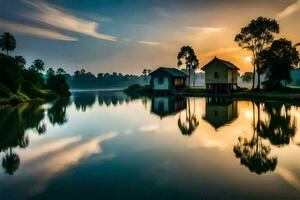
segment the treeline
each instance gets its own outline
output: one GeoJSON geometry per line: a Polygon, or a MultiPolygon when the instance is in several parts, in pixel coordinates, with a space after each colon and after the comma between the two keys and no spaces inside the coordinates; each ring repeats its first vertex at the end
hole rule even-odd
{"type": "Polygon", "coordinates": [[[59,70],[56,72],[50,70],[48,75],[45,80],[42,73],[45,69],[45,65],[43,61],[39,59],[34,60],[30,67],[26,68],[26,59],[22,56],[10,56],[9,52],[14,50],[16,47],[16,41],[13,35],[9,33],[5,33],[0,36],[0,48],[7,53],[6,54],[0,53],[0,97],[1,103],[16,103],[26,101],[30,99],[41,98],[53,98],[59,96],[69,96],[70,94],[68,85],[66,81],[66,76],[59,70]]]}
{"type": "Polygon", "coordinates": [[[74,75],[69,75],[68,78],[68,82],[71,88],[76,89],[83,89],[104,88],[125,88],[133,84],[137,84],[144,85],[149,84],[150,79],[148,75],[149,75],[150,69],[146,74],[143,70],[143,72],[141,76],[135,75],[130,75],[128,74],[124,75],[120,73],[114,72],[110,74],[108,73],[98,73],[97,76],[90,72],[86,72],[83,68],[82,70],[74,72],[74,75]]]}

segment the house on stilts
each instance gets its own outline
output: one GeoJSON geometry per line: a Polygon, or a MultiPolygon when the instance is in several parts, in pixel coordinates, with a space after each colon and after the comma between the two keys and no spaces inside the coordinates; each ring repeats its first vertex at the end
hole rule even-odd
{"type": "Polygon", "coordinates": [[[231,91],[237,89],[237,85],[238,73],[239,68],[233,64],[227,61],[215,57],[215,58],[201,68],[205,73],[205,80],[206,88],[210,94],[215,95],[229,95],[231,91]]]}

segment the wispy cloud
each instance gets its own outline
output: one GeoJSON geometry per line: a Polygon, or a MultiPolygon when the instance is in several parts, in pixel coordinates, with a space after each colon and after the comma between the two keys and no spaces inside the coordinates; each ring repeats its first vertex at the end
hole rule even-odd
{"type": "Polygon", "coordinates": [[[165,44],[162,43],[153,41],[149,41],[141,40],[143,41],[138,41],[138,43],[146,45],[155,46],[160,46],[165,44]]]}
{"type": "Polygon", "coordinates": [[[214,27],[203,27],[193,26],[189,26],[186,28],[190,30],[197,31],[207,33],[209,33],[218,32],[222,30],[222,28],[214,27]]]}
{"type": "Polygon", "coordinates": [[[289,6],[287,7],[276,15],[277,20],[278,19],[281,19],[286,17],[300,10],[300,0],[297,1],[289,6]]]}
{"type": "Polygon", "coordinates": [[[73,37],[62,34],[56,31],[50,30],[51,29],[40,28],[32,26],[26,25],[21,24],[10,21],[4,20],[0,20],[0,29],[4,31],[8,31],[16,33],[20,33],[23,34],[36,36],[42,38],[52,39],[54,40],[73,41],[77,41],[78,39],[73,37]]]}
{"type": "Polygon", "coordinates": [[[99,25],[97,22],[84,19],[77,17],[58,7],[44,2],[36,2],[34,1],[22,0],[27,4],[36,9],[31,13],[24,14],[24,16],[32,20],[64,30],[74,32],[93,37],[99,39],[111,41],[116,41],[116,37],[106,34],[101,33],[97,31],[99,25]]]}

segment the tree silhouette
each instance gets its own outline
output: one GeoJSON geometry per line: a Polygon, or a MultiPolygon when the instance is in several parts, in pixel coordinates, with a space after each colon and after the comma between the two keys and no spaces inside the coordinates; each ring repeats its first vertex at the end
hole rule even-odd
{"type": "Polygon", "coordinates": [[[66,74],[66,71],[64,69],[60,68],[58,68],[56,72],[57,74],[62,75],[66,74]]]}
{"type": "Polygon", "coordinates": [[[184,135],[193,135],[191,134],[195,131],[199,124],[199,120],[197,118],[195,112],[195,104],[194,107],[194,112],[192,113],[191,114],[190,101],[191,100],[187,99],[187,106],[185,118],[185,121],[182,121],[180,116],[179,115],[178,122],[178,126],[183,136],[184,135]]]}
{"type": "Polygon", "coordinates": [[[50,76],[54,76],[55,74],[55,72],[53,68],[50,68],[47,70],[47,74],[50,78],[50,76]]]}
{"type": "Polygon", "coordinates": [[[70,105],[70,100],[69,98],[65,98],[57,101],[48,109],[48,116],[49,120],[53,125],[58,124],[58,125],[62,125],[67,122],[66,111],[67,106],[70,105]]]}
{"type": "Polygon", "coordinates": [[[4,32],[3,35],[0,36],[0,46],[3,51],[6,51],[7,56],[9,55],[9,51],[13,51],[16,47],[16,41],[14,37],[14,36],[7,32],[4,32]]]}
{"type": "Polygon", "coordinates": [[[15,56],[15,58],[14,59],[17,65],[18,66],[22,69],[25,69],[26,61],[24,57],[22,56],[15,56]]]}
{"type": "Polygon", "coordinates": [[[194,70],[198,68],[199,66],[199,60],[198,60],[196,55],[192,47],[188,46],[183,46],[177,56],[178,64],[178,66],[180,66],[184,64],[189,71],[189,88],[191,85],[191,72],[192,68],[194,70]]]}
{"type": "Polygon", "coordinates": [[[20,159],[18,155],[17,154],[12,152],[12,148],[10,148],[9,153],[5,154],[5,156],[3,158],[2,162],[2,166],[5,170],[5,174],[6,173],[10,175],[13,175],[15,171],[19,168],[20,163],[20,159]]]}
{"type": "Polygon", "coordinates": [[[238,143],[234,146],[233,151],[236,157],[240,159],[240,163],[248,168],[252,172],[259,174],[266,173],[270,171],[274,171],[277,165],[277,157],[273,157],[269,156],[271,149],[271,147],[263,143],[262,139],[260,136],[261,125],[260,112],[260,103],[256,102],[251,104],[253,104],[253,134],[251,139],[249,140],[246,138],[238,137],[238,143]],[[258,110],[257,118],[257,122],[255,122],[255,104],[257,105],[257,112],[258,110]]]}
{"type": "Polygon", "coordinates": [[[295,46],[292,45],[291,41],[284,39],[274,40],[271,46],[260,53],[259,57],[261,64],[262,69],[267,71],[267,87],[272,88],[279,88],[281,85],[280,80],[284,80],[289,83],[292,81],[290,73],[292,69],[296,68],[300,60],[299,54],[295,46]]]}
{"type": "Polygon", "coordinates": [[[296,130],[296,120],[294,116],[293,118],[289,112],[290,108],[290,107],[286,105],[284,105],[280,103],[271,103],[268,102],[264,103],[264,110],[268,115],[268,120],[261,123],[261,126],[259,132],[260,136],[264,138],[269,140],[272,144],[277,146],[281,146],[289,144],[291,139],[295,136],[296,130]]]}
{"type": "Polygon", "coordinates": [[[39,59],[37,59],[33,61],[33,63],[30,68],[35,71],[39,72],[44,71],[45,65],[43,61],[39,59]]]}
{"type": "Polygon", "coordinates": [[[269,44],[271,44],[274,38],[273,34],[275,33],[279,33],[279,26],[276,20],[271,19],[263,17],[259,17],[256,19],[251,21],[247,26],[242,28],[240,33],[236,35],[234,40],[239,44],[239,46],[243,48],[251,51],[253,56],[253,80],[252,89],[254,89],[255,79],[255,75],[257,72],[258,76],[258,83],[257,87],[259,90],[260,86],[260,75],[262,72],[258,56],[269,44]]]}

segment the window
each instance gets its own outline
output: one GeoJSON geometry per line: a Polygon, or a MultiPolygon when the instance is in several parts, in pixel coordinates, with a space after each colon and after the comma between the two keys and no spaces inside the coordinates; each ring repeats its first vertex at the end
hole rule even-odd
{"type": "Polygon", "coordinates": [[[214,72],[214,78],[218,78],[218,72],[214,72]]]}
{"type": "Polygon", "coordinates": [[[158,79],[158,83],[161,84],[165,83],[164,82],[164,78],[163,77],[159,77],[158,79]]]}

